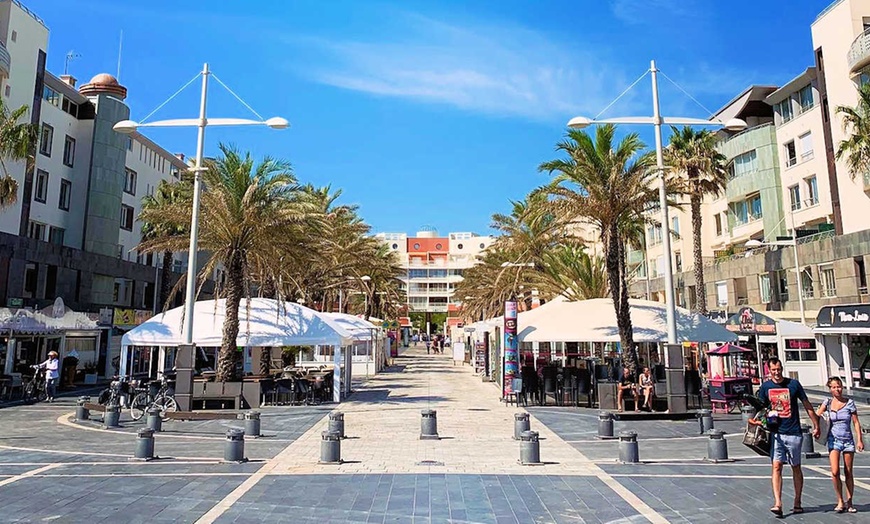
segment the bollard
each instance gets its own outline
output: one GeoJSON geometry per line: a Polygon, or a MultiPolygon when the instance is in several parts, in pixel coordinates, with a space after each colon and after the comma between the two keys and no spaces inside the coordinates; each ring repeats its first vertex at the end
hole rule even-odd
{"type": "Polygon", "coordinates": [[[525,431],[530,431],[530,417],[528,413],[515,413],[514,436],[514,440],[521,440],[521,434],[525,431]]]}
{"type": "Polygon", "coordinates": [[[699,421],[700,433],[701,435],[705,434],[714,428],[714,425],[711,410],[701,409],[697,411],[697,416],[699,421]]]}
{"type": "Polygon", "coordinates": [[[254,437],[255,438],[260,437],[260,429],[261,425],[260,420],[260,413],[257,411],[249,411],[244,414],[244,432],[246,436],[254,437]]]}
{"type": "Polygon", "coordinates": [[[612,413],[604,411],[599,413],[598,430],[598,439],[614,439],[614,417],[612,413]]]}
{"type": "Polygon", "coordinates": [[[226,433],[226,439],[224,449],[224,461],[237,463],[246,462],[247,460],[244,455],[244,431],[237,428],[229,428],[226,433]]]}
{"type": "Polygon", "coordinates": [[[156,432],[162,432],[162,426],[161,409],[156,406],[150,406],[146,411],[146,427],[156,432]]]}
{"type": "Polygon", "coordinates": [[[437,431],[437,412],[434,410],[422,410],[421,413],[422,416],[421,421],[421,431],[420,440],[437,440],[440,438],[437,431]]]}
{"type": "Polygon", "coordinates": [[[527,430],[529,431],[523,431],[520,436],[520,465],[541,465],[540,454],[540,449],[539,434],[538,432],[527,430]]]}
{"type": "Polygon", "coordinates": [[[140,460],[152,460],[154,457],[154,431],[149,428],[140,428],[137,433],[136,444],[134,458],[140,460]]]}
{"type": "Polygon", "coordinates": [[[623,463],[639,463],[639,450],[637,440],[637,433],[633,431],[625,431],[619,433],[619,461],[623,463]]]}
{"type": "Polygon", "coordinates": [[[814,450],[814,440],[811,431],[811,425],[801,424],[801,428],[802,438],[801,453],[803,457],[809,459],[818,458],[822,455],[814,450]]]}
{"type": "Polygon", "coordinates": [[[744,424],[748,424],[749,420],[753,419],[757,413],[757,410],[752,406],[748,404],[744,404],[746,405],[741,406],[741,410],[742,420],[744,424]]]}
{"type": "Polygon", "coordinates": [[[340,449],[341,445],[341,437],[339,433],[335,431],[324,431],[322,434],[320,464],[341,464],[341,453],[340,449]]]}
{"type": "Polygon", "coordinates": [[[83,396],[78,399],[76,408],[75,419],[78,421],[85,420],[89,420],[89,409],[84,405],[90,402],[90,397],[86,396],[83,396]]]}
{"type": "Polygon", "coordinates": [[[105,408],[104,421],[104,427],[109,428],[119,427],[120,411],[120,406],[116,405],[107,405],[105,408]]]}
{"type": "Polygon", "coordinates": [[[716,463],[717,462],[729,461],[728,457],[727,442],[724,437],[725,431],[714,429],[709,431],[709,439],[707,447],[707,459],[712,462],[716,463]]]}
{"type": "Polygon", "coordinates": [[[331,432],[337,432],[340,436],[341,439],[345,438],[344,423],[344,414],[341,412],[333,412],[329,414],[328,430],[331,432]]]}

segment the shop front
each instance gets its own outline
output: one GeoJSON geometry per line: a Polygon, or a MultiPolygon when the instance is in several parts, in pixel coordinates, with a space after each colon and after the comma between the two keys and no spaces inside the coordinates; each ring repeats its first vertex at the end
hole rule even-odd
{"type": "Polygon", "coordinates": [[[728,318],[724,325],[727,330],[737,335],[739,346],[754,350],[754,355],[748,355],[741,361],[745,369],[739,370],[742,376],[751,377],[754,384],[760,384],[762,376],[766,375],[763,364],[767,358],[778,355],[776,336],[777,332],[775,320],[760,313],[749,307],[743,307],[735,314],[728,318]]]}
{"type": "Polygon", "coordinates": [[[846,387],[870,391],[870,305],[866,304],[825,306],[818,311],[817,326],[814,330],[815,340],[820,347],[827,376],[836,376],[844,379],[846,387]]]}

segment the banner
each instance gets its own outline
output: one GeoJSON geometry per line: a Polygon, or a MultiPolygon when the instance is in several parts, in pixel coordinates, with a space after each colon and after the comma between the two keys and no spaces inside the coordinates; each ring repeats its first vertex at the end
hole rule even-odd
{"type": "Polygon", "coordinates": [[[503,390],[505,395],[512,393],[512,379],[519,376],[518,351],[517,328],[517,301],[510,300],[505,303],[504,326],[504,343],[503,390]]]}

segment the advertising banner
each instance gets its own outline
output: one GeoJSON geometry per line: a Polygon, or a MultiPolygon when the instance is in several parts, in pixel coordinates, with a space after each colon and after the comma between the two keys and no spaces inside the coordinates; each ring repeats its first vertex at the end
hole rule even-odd
{"type": "Polygon", "coordinates": [[[519,363],[517,331],[517,301],[505,301],[504,328],[504,361],[503,388],[504,396],[512,392],[512,379],[519,376],[519,363]]]}

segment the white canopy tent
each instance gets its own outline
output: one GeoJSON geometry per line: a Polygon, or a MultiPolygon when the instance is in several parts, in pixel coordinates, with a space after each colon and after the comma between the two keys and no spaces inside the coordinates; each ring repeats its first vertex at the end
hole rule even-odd
{"type": "MultiPolygon", "coordinates": [[[[620,340],[612,299],[592,299],[573,302],[564,301],[552,302],[524,313],[518,320],[519,342],[616,342],[620,340]]],[[[667,342],[666,305],[658,302],[631,299],[629,303],[635,342],[667,342]]],[[[736,335],[701,315],[694,314],[684,308],[676,308],[678,342],[722,342],[736,340],[736,335]]]]}

